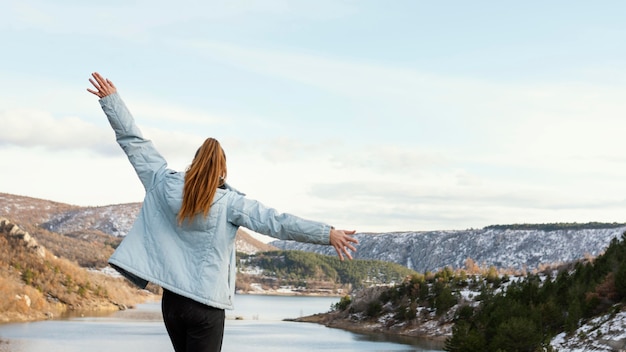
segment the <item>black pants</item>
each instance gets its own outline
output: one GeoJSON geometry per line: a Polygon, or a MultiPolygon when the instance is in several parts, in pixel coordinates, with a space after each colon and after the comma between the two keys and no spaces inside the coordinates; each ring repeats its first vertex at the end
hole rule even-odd
{"type": "Polygon", "coordinates": [[[176,352],[220,352],[221,350],[224,328],[225,314],[224,310],[208,306],[164,289],[162,301],[162,312],[166,328],[173,345],[176,352]]]}

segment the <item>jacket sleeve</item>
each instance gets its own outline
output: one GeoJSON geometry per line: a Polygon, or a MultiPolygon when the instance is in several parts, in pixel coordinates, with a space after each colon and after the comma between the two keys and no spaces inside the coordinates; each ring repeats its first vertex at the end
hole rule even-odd
{"type": "Polygon", "coordinates": [[[141,132],[134,122],[134,119],[118,93],[115,93],[100,99],[100,104],[108,119],[115,133],[117,142],[126,154],[140,179],[146,191],[150,189],[153,185],[157,174],[164,171],[167,167],[167,162],[155,148],[153,144],[150,140],[144,138],[141,132]]]}
{"type": "Polygon", "coordinates": [[[241,195],[232,195],[233,199],[228,208],[228,221],[237,226],[242,226],[259,233],[283,240],[294,240],[294,241],[328,245],[331,226],[321,222],[307,220],[288,213],[280,213],[276,210],[265,206],[259,202],[254,200],[248,199],[241,195]]]}

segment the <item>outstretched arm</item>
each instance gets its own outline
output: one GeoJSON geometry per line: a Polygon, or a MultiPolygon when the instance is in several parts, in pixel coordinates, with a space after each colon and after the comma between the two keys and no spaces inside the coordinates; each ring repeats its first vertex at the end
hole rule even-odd
{"type": "Polygon", "coordinates": [[[109,121],[115,133],[117,141],[128,157],[135,170],[146,190],[150,189],[154,184],[157,175],[165,171],[167,167],[167,163],[163,157],[158,152],[150,140],[144,138],[139,128],[137,127],[131,114],[119,95],[115,86],[110,80],[103,77],[98,73],[94,72],[89,80],[95,89],[88,88],[87,91],[95,95],[100,98],[99,102],[109,121]]]}
{"type": "Polygon", "coordinates": [[[117,90],[113,83],[108,79],[103,78],[98,72],[94,72],[89,80],[96,89],[95,90],[88,88],[86,90],[100,98],[107,96],[117,92],[117,90]]]}
{"type": "Polygon", "coordinates": [[[227,208],[227,221],[236,226],[242,226],[262,234],[283,240],[290,240],[315,244],[330,245],[334,247],[340,260],[344,260],[344,256],[352,260],[352,256],[349,251],[356,251],[354,244],[358,244],[358,240],[352,237],[355,231],[338,230],[326,223],[304,219],[288,213],[280,213],[275,209],[268,207],[257,201],[234,192],[229,192],[230,199],[227,208]]]}

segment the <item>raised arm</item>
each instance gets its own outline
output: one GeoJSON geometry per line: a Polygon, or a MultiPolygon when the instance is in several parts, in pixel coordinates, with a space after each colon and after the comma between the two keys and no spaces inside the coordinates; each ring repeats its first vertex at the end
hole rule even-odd
{"type": "Polygon", "coordinates": [[[130,161],[146,190],[150,189],[154,185],[155,176],[159,173],[165,171],[167,167],[167,162],[155,148],[150,140],[144,138],[140,130],[136,125],[130,112],[120,97],[114,84],[108,79],[103,78],[100,74],[95,72],[89,80],[95,89],[86,89],[91,93],[99,97],[101,106],[107,117],[115,133],[117,142],[127,155],[130,161]]]}

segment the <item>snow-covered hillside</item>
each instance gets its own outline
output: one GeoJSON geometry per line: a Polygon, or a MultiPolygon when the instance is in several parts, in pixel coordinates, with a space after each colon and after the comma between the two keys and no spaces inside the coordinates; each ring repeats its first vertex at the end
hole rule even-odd
{"type": "Polygon", "coordinates": [[[125,236],[129,231],[141,207],[141,203],[130,203],[126,204],[113,205],[98,207],[82,207],[60,213],[55,215],[46,222],[40,225],[45,229],[54,232],[66,234],[87,230],[97,230],[115,236],[125,236]]]}
{"type": "MultiPolygon", "coordinates": [[[[398,263],[419,272],[432,271],[448,266],[455,268],[464,268],[468,257],[481,266],[493,266],[500,268],[526,269],[531,270],[542,264],[563,263],[583,258],[587,255],[596,256],[605,249],[613,238],[620,238],[626,227],[604,229],[564,230],[547,231],[537,230],[507,230],[490,228],[452,231],[412,232],[371,234],[359,234],[355,236],[360,242],[354,257],[361,259],[375,259],[398,263]]],[[[270,244],[281,249],[309,251],[329,255],[336,255],[333,247],[286,241],[275,241],[270,244]]]]}
{"type": "Polygon", "coordinates": [[[559,351],[577,352],[592,351],[604,351],[608,352],[617,351],[624,351],[626,347],[626,311],[620,311],[613,313],[599,316],[585,323],[569,336],[564,333],[559,334],[551,341],[551,345],[559,351]]]}

